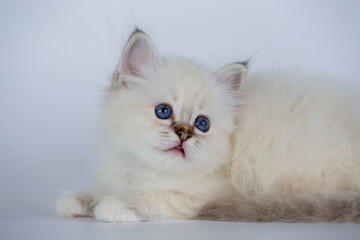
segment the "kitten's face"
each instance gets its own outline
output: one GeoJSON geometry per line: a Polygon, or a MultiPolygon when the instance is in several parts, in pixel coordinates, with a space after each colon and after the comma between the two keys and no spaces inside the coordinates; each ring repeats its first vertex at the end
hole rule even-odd
{"type": "Polygon", "coordinates": [[[147,164],[157,169],[174,172],[179,172],[194,169],[200,169],[204,171],[216,169],[228,159],[230,151],[230,137],[234,129],[234,109],[237,99],[234,95],[236,84],[229,83],[235,79],[226,79],[231,77],[234,72],[233,67],[228,75],[222,70],[217,74],[213,74],[200,65],[188,60],[177,58],[162,58],[158,57],[147,37],[141,33],[131,37],[124,53],[119,73],[115,76],[113,89],[108,102],[108,120],[122,156],[126,155],[130,159],[120,159],[126,161],[137,161],[133,164],[147,164]],[[131,41],[133,37],[138,37],[142,42],[131,41]]]}

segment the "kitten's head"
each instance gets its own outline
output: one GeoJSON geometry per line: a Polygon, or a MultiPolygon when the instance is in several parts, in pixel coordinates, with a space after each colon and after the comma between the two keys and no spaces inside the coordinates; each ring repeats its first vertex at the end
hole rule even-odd
{"type": "Polygon", "coordinates": [[[125,48],[119,65],[115,71],[109,97],[106,103],[106,124],[112,134],[115,143],[114,147],[118,149],[121,161],[130,161],[134,164],[145,164],[162,171],[180,172],[192,169],[199,169],[206,171],[217,169],[220,165],[228,160],[231,150],[230,137],[235,128],[234,119],[239,102],[238,95],[240,85],[245,75],[246,67],[243,63],[234,63],[213,73],[201,65],[190,60],[177,57],[160,57],[146,34],[138,30],[131,35],[125,48]]]}

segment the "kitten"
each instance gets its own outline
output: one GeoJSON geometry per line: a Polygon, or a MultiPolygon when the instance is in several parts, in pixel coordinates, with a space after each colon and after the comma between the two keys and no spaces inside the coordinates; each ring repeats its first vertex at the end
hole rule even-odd
{"type": "Polygon", "coordinates": [[[231,64],[213,73],[207,68],[193,61],[178,57],[160,57],[148,36],[137,29],[130,37],[123,52],[121,60],[113,75],[112,84],[108,91],[100,124],[98,147],[97,185],[92,190],[79,193],[67,193],[58,200],[56,211],[63,217],[94,217],[101,221],[114,222],[154,221],[176,219],[199,219],[241,221],[290,221],[308,222],[331,221],[360,221],[360,112],[356,111],[357,95],[348,90],[344,90],[338,81],[317,77],[300,77],[296,73],[263,71],[255,74],[244,81],[248,64],[239,62],[231,64]]]}

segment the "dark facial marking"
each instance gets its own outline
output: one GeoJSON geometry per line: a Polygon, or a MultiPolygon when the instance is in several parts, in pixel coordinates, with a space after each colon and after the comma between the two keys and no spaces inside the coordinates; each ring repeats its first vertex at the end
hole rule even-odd
{"type": "Polygon", "coordinates": [[[188,139],[192,137],[194,133],[194,129],[189,124],[182,122],[177,122],[172,126],[174,130],[174,131],[179,137],[182,142],[184,142],[188,139]]]}

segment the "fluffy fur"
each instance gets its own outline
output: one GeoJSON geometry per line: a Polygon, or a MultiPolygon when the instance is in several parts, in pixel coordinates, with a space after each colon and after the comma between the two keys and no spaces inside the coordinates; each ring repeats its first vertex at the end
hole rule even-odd
{"type": "Polygon", "coordinates": [[[160,57],[147,35],[137,29],[129,39],[115,73],[105,101],[100,126],[98,145],[97,183],[94,189],[80,193],[68,193],[60,198],[57,205],[58,214],[65,217],[94,216],[100,221],[117,222],[150,221],[176,219],[203,219],[237,221],[295,221],[308,222],[331,221],[360,221],[360,122],[359,99],[356,90],[344,88],[341,83],[335,80],[318,76],[301,76],[297,73],[278,71],[263,71],[250,76],[245,82],[246,63],[234,63],[213,73],[207,68],[193,61],[178,57],[160,57]],[[163,102],[171,106],[174,115],[169,119],[163,120],[156,117],[154,108],[163,102]],[[197,116],[206,116],[210,121],[210,129],[206,132],[199,131],[193,124],[197,116]],[[181,141],[175,129],[180,124],[191,130],[192,136],[185,141],[181,141]],[[184,154],[173,148],[181,145],[184,154]]]}

